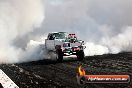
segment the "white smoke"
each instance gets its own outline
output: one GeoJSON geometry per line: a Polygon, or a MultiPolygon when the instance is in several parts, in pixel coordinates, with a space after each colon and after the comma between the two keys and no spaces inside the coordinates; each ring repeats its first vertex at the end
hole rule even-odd
{"type": "Polygon", "coordinates": [[[0,63],[13,63],[23,61],[28,61],[25,59],[23,59],[24,54],[23,56],[20,55],[24,52],[28,52],[22,49],[22,47],[16,47],[17,43],[18,42],[14,43],[14,40],[25,35],[31,31],[36,27],[40,26],[40,24],[43,20],[44,16],[43,11],[43,2],[40,0],[0,0],[0,42],[1,40],[0,47],[0,63]]]}
{"type": "Polygon", "coordinates": [[[126,27],[128,28],[124,29],[124,31],[123,31],[117,35],[110,38],[104,38],[102,39],[102,43],[108,47],[110,51],[108,52],[113,53],[118,53],[122,51],[131,52],[132,50],[132,38],[131,40],[132,36],[132,27],[126,27]]]}
{"type": "Polygon", "coordinates": [[[86,49],[84,49],[85,55],[87,56],[100,55],[109,53],[109,51],[107,47],[100,45],[95,45],[94,43],[88,42],[84,45],[86,45],[86,49]]]}
{"type": "Polygon", "coordinates": [[[34,61],[46,58],[48,58],[48,54],[45,48],[45,47],[44,43],[45,44],[44,40],[38,41],[30,40],[30,41],[27,45],[26,50],[21,52],[21,55],[19,55],[19,58],[22,58],[18,60],[20,61],[18,62],[30,61],[34,61]]]}

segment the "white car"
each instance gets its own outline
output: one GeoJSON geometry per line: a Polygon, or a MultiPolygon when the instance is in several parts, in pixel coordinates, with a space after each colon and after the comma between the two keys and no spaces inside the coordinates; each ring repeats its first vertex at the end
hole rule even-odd
{"type": "Polygon", "coordinates": [[[84,41],[80,40],[78,40],[75,34],[69,34],[65,32],[55,32],[53,33],[49,33],[47,39],[45,41],[45,45],[46,49],[50,52],[55,52],[57,54],[56,57],[57,61],[61,62],[63,60],[63,56],[76,55],[78,60],[83,60],[85,56],[84,53],[85,46],[84,45],[84,41]]]}

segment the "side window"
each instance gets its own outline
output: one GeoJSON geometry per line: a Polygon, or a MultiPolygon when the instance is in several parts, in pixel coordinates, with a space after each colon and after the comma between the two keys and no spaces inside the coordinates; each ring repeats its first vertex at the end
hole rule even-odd
{"type": "Polygon", "coordinates": [[[50,40],[54,40],[54,36],[52,34],[48,36],[49,41],[50,40]]]}

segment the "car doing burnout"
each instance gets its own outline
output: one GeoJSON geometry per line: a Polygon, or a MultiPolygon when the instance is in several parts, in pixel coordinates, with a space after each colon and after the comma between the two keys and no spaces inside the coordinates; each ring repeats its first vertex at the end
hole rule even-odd
{"type": "Polygon", "coordinates": [[[57,61],[61,61],[63,60],[63,56],[76,55],[78,60],[83,60],[85,56],[84,53],[85,46],[84,45],[84,41],[80,40],[78,40],[75,34],[69,34],[65,32],[55,32],[53,33],[49,33],[47,39],[45,41],[45,45],[46,49],[50,52],[54,52],[56,55],[56,57],[57,61]]]}

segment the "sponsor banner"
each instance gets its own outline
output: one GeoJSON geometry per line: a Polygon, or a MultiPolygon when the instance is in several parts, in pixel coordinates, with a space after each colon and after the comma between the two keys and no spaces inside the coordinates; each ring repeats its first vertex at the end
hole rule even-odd
{"type": "Polygon", "coordinates": [[[129,83],[130,81],[130,76],[128,75],[86,75],[86,73],[84,69],[80,66],[78,70],[77,79],[78,84],[93,83],[129,83]]]}

